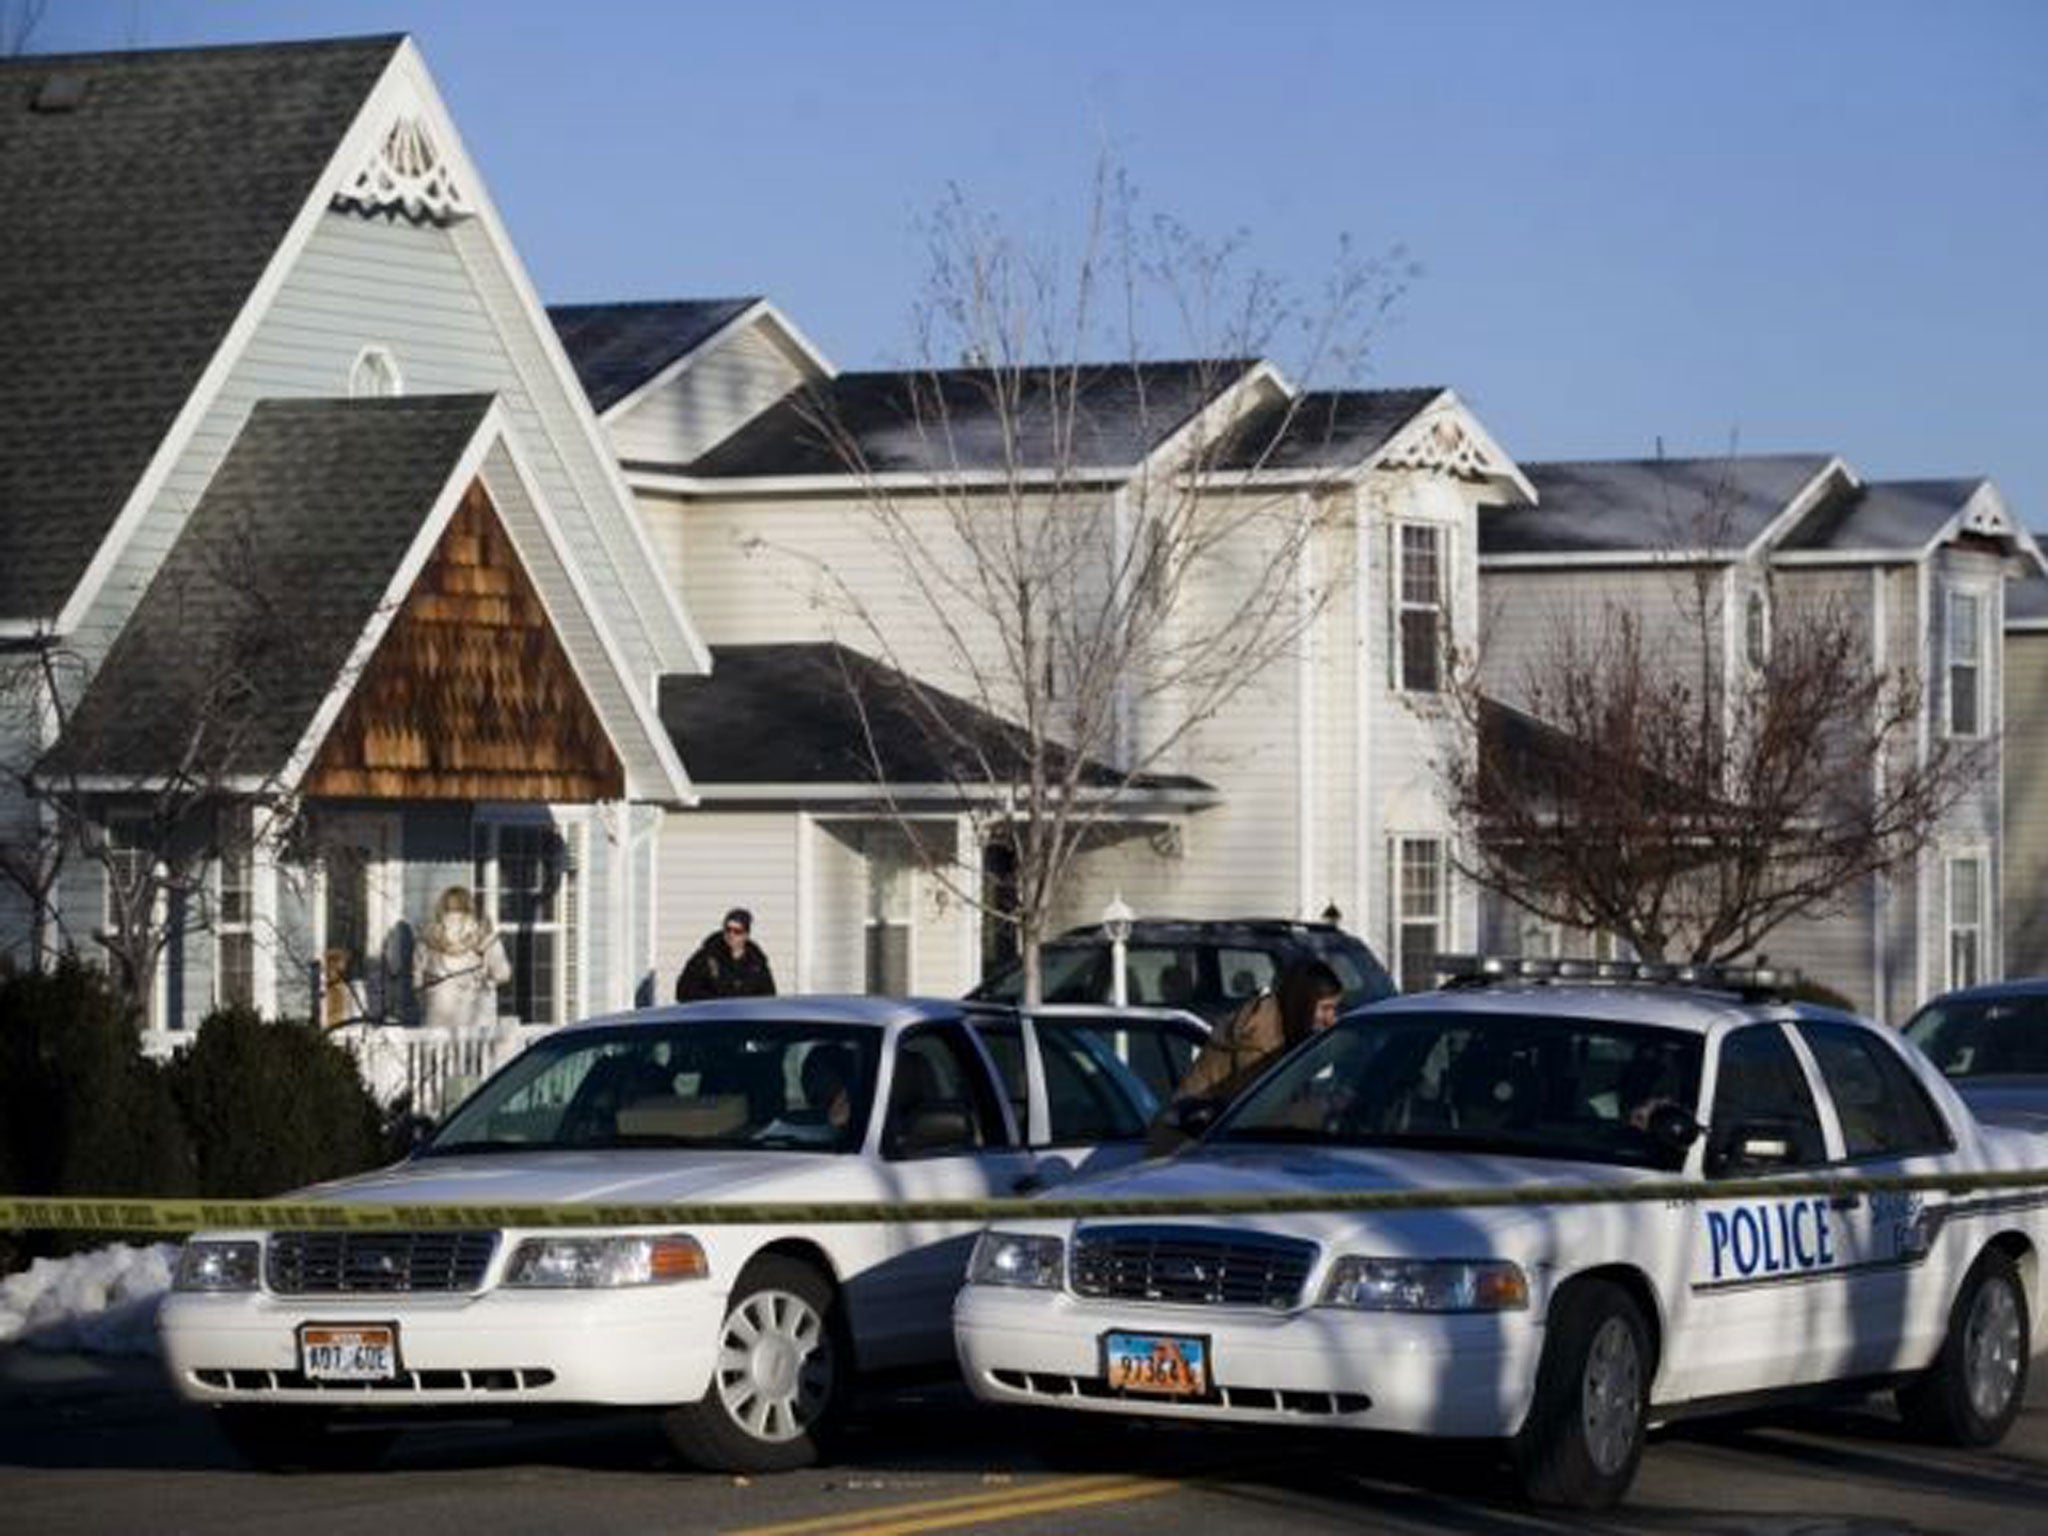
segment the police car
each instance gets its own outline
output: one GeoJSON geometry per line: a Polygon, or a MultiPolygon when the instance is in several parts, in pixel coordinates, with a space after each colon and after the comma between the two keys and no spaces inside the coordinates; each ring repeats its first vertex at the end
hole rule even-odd
{"type": "Polygon", "coordinates": [[[1946,1442],[1987,1446],[2003,1436],[2021,1406],[2040,1301],[2045,1190],[1896,1195],[1768,1193],[1777,1176],[1929,1174],[2041,1168],[2044,1144],[2023,1132],[1980,1125],[1929,1063],[1894,1033],[1844,1013],[1785,1001],[1762,972],[1484,961],[1444,991],[1356,1011],[1279,1063],[1186,1154],[1067,1187],[1072,1197],[1248,1196],[1703,1180],[1702,1197],[1599,1204],[1543,1203],[1355,1214],[1002,1221],[980,1238],[954,1312],[956,1342],[972,1391],[990,1401],[1195,1420],[1324,1425],[1506,1440],[1526,1494],[1538,1502],[1601,1508],[1624,1494],[1651,1425],[1777,1395],[1890,1387],[1911,1428],[1946,1442]],[[1750,1188],[1716,1199],[1713,1184],[1738,1180],[1750,1188]]]}
{"type": "MultiPolygon", "coordinates": [[[[184,1246],[158,1322],[167,1367],[183,1397],[211,1407],[225,1436],[257,1465],[369,1465],[402,1423],[418,1418],[610,1405],[658,1407],[673,1444],[698,1465],[751,1472],[803,1465],[846,1405],[854,1373],[953,1364],[948,1309],[979,1224],[964,1220],[858,1224],[551,1227],[508,1213],[485,1229],[223,1229],[199,1232],[184,1246]]],[[[476,1091],[417,1154],[394,1167],[301,1192],[299,1201],[403,1206],[976,1200],[1040,1188],[1092,1168],[1137,1160],[1147,1123],[1207,1034],[1198,1020],[1168,1011],[1054,1007],[1027,1013],[938,1000],[810,997],[728,1000],[602,1018],[545,1035],[476,1091]]]]}

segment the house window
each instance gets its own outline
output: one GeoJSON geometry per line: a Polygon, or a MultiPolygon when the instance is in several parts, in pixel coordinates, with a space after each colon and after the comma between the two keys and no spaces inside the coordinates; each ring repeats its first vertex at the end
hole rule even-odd
{"type": "Polygon", "coordinates": [[[1946,668],[1948,687],[1948,733],[1958,737],[1975,737],[1984,733],[1983,685],[1982,598],[1974,593],[1950,592],[1947,599],[1946,668]]]}
{"type": "Polygon", "coordinates": [[[1437,984],[1436,956],[1445,948],[1446,885],[1445,846],[1439,838],[1397,838],[1395,848],[1396,909],[1398,928],[1395,947],[1401,988],[1405,991],[1429,990],[1437,984]]]}
{"type": "Polygon", "coordinates": [[[114,815],[106,821],[102,929],[112,937],[126,933],[132,924],[140,926],[149,920],[154,899],[154,883],[150,877],[153,861],[147,846],[147,818],[137,815],[114,815]]]}
{"type": "Polygon", "coordinates": [[[215,872],[215,1002],[222,1007],[255,1007],[254,862],[253,847],[246,815],[230,815],[224,820],[219,856],[215,872]]]}
{"type": "Polygon", "coordinates": [[[1762,670],[1768,658],[1769,650],[1769,614],[1767,600],[1761,592],[1751,592],[1746,600],[1744,650],[1748,665],[1754,670],[1762,670]]]}
{"type": "Polygon", "coordinates": [[[903,995],[911,990],[911,932],[915,890],[913,850],[902,832],[893,828],[873,828],[863,838],[868,884],[865,930],[865,989],[875,995],[903,995]]]}
{"type": "Polygon", "coordinates": [[[475,883],[500,935],[513,975],[499,991],[498,1014],[531,1025],[559,1025],[581,1012],[579,829],[530,820],[483,821],[477,823],[475,883]]]}
{"type": "Polygon", "coordinates": [[[1444,623],[1444,529],[1433,525],[1403,524],[1397,526],[1396,611],[1395,615],[1396,679],[1401,690],[1433,694],[1442,690],[1444,623]]]}
{"type": "Polygon", "coordinates": [[[361,350],[351,368],[348,384],[350,398],[383,398],[399,396],[403,393],[403,380],[394,356],[386,347],[370,346],[361,350]]]}
{"type": "Polygon", "coordinates": [[[1985,860],[1976,856],[1953,858],[1948,863],[1948,989],[1976,986],[1984,977],[1985,860]]]}

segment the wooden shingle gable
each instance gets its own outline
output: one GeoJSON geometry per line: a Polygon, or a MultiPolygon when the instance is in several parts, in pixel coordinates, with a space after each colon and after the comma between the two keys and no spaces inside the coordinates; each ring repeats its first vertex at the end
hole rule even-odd
{"type": "Polygon", "coordinates": [[[623,797],[625,772],[484,486],[473,482],[359,678],[301,785],[306,795],[342,798],[575,802],[623,797]]]}

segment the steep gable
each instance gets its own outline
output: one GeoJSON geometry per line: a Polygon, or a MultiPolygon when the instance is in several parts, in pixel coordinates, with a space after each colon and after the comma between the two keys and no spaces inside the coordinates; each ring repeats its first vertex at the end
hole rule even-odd
{"type": "Polygon", "coordinates": [[[314,796],[519,801],[618,799],[624,792],[624,770],[580,684],[531,580],[481,483],[471,486],[360,677],[302,784],[314,796]]]}

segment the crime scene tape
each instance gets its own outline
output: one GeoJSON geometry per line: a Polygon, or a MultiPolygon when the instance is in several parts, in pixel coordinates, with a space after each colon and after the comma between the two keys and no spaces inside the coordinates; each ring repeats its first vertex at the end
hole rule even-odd
{"type": "Polygon", "coordinates": [[[1722,1202],[1739,1199],[1925,1192],[2017,1191],[2014,1205],[2048,1204],[2048,1168],[1940,1174],[1782,1176],[1715,1180],[1648,1180],[1610,1184],[1543,1184],[1435,1189],[1384,1189],[1275,1195],[1193,1195],[1139,1198],[1045,1196],[915,1201],[716,1203],[383,1204],[281,1199],[240,1201],[98,1197],[25,1198],[0,1195],[0,1229],[180,1234],[199,1230],[300,1228],[357,1230],[613,1228],[734,1225],[779,1227],[821,1224],[978,1224],[1006,1218],[1044,1219],[1361,1213],[1556,1205],[1722,1202]]]}

